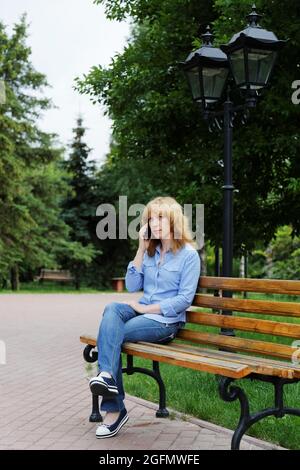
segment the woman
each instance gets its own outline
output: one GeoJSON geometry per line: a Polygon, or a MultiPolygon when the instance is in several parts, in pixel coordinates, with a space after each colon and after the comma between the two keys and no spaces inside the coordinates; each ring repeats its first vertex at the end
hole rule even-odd
{"type": "Polygon", "coordinates": [[[107,411],[103,422],[96,430],[96,438],[106,438],[115,436],[128,419],[128,415],[124,405],[125,394],[122,381],[121,347],[123,342],[132,342],[143,341],[163,344],[170,342],[184,325],[186,320],[185,310],[191,305],[195,294],[200,274],[200,258],[194,246],[187,219],[184,215],[181,207],[172,197],[158,197],[149,202],[145,208],[142,217],[142,227],[139,233],[139,246],[134,260],[129,263],[125,279],[126,288],[130,293],[143,289],[143,296],[137,301],[111,302],[105,308],[97,339],[99,375],[90,379],[90,388],[93,394],[102,395],[101,411],[107,411]]]}

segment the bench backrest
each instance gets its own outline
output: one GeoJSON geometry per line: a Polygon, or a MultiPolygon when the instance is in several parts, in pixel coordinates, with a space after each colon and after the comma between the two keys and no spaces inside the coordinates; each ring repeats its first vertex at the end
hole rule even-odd
{"type": "Polygon", "coordinates": [[[222,295],[224,291],[235,293],[252,292],[267,294],[282,294],[286,296],[300,296],[300,281],[211,277],[201,277],[198,290],[194,298],[192,306],[187,312],[187,323],[192,323],[202,325],[206,327],[217,327],[218,331],[196,331],[188,329],[188,325],[177,334],[178,338],[201,344],[212,345],[230,350],[269,356],[284,359],[290,359],[300,345],[300,341],[296,344],[295,340],[300,340],[300,303],[290,299],[268,300],[246,299],[235,297],[230,298],[222,295]],[[233,329],[236,336],[220,335],[220,328],[233,329]],[[214,294],[201,293],[201,289],[212,290],[214,294]],[[232,311],[232,315],[226,315],[227,311],[232,311]],[[240,332],[247,332],[247,338],[240,332]],[[213,310],[207,313],[207,309],[213,310]]]}

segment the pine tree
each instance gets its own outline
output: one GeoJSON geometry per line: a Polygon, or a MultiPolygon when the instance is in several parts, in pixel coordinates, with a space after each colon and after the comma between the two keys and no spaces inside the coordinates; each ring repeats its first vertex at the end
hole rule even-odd
{"type": "Polygon", "coordinates": [[[67,189],[58,166],[62,151],[54,146],[54,135],[43,132],[37,124],[38,117],[52,105],[49,99],[37,96],[47,85],[46,77],[34,69],[31,63],[31,49],[26,45],[27,31],[26,19],[24,15],[14,27],[11,38],[0,21],[0,79],[5,89],[5,98],[0,105],[0,147],[1,151],[0,166],[0,277],[3,285],[10,276],[13,290],[19,288],[19,275],[25,271],[37,269],[43,264],[55,264],[55,257],[53,251],[67,235],[67,227],[59,218],[59,200],[67,189]]]}
{"type": "MultiPolygon", "coordinates": [[[[84,247],[88,247],[92,250],[91,239],[91,232],[93,229],[93,220],[95,216],[95,178],[96,166],[94,161],[89,161],[88,158],[91,150],[84,141],[84,138],[86,130],[83,126],[83,120],[80,115],[76,120],[77,125],[73,130],[74,137],[71,146],[71,152],[68,160],[64,161],[64,167],[70,176],[69,183],[72,190],[71,194],[67,197],[63,204],[63,218],[70,229],[70,237],[73,242],[78,242],[84,247]]],[[[82,260],[73,260],[72,267],[73,273],[75,277],[76,287],[79,288],[84,274],[86,263],[82,260]]],[[[97,253],[93,251],[94,255],[97,253]]]]}
{"type": "Polygon", "coordinates": [[[11,37],[7,34],[5,27],[0,23],[0,81],[5,86],[5,101],[1,93],[0,114],[0,280],[2,286],[8,285],[9,278],[13,289],[19,289],[19,278],[29,280],[43,268],[54,268],[71,267],[77,263],[90,264],[94,251],[92,246],[70,240],[70,229],[61,216],[61,206],[69,191],[67,175],[62,163],[63,149],[56,147],[55,142],[56,135],[44,132],[39,127],[37,121],[43,111],[49,109],[52,105],[50,100],[41,95],[47,85],[46,77],[34,69],[31,63],[31,49],[26,45],[27,31],[25,16],[14,27],[11,37]]]}

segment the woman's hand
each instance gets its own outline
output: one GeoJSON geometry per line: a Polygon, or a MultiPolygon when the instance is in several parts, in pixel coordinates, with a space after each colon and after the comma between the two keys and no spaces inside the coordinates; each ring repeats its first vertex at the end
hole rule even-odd
{"type": "Polygon", "coordinates": [[[124,301],[120,302],[126,304],[130,306],[136,311],[139,313],[143,314],[146,313],[146,307],[148,306],[139,303],[136,301],[124,301]]]}

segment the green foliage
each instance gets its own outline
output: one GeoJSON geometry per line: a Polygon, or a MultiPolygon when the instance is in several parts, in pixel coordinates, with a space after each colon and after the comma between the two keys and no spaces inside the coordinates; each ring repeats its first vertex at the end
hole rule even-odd
{"type": "Polygon", "coordinates": [[[281,226],[276,231],[273,238],[270,242],[267,247],[258,247],[250,253],[249,260],[249,277],[256,278],[264,278],[289,279],[293,280],[300,279],[300,237],[293,235],[293,231],[291,226],[281,226]]]}
{"type": "Polygon", "coordinates": [[[90,150],[83,140],[85,133],[85,129],[83,126],[81,116],[77,120],[77,127],[73,129],[74,139],[71,145],[71,153],[68,159],[63,162],[63,167],[69,176],[68,181],[71,190],[68,196],[63,203],[63,217],[65,221],[71,229],[70,233],[72,240],[77,240],[85,244],[89,243],[90,238],[88,226],[89,220],[94,214],[94,208],[92,204],[95,185],[94,175],[95,171],[95,163],[88,160],[90,150]]]}
{"type": "Polygon", "coordinates": [[[0,24],[0,78],[5,84],[6,102],[0,105],[0,147],[1,151],[0,166],[0,283],[6,287],[11,274],[12,289],[17,289],[19,285],[19,273],[22,280],[32,280],[41,268],[61,268],[63,259],[68,267],[72,267],[79,261],[85,265],[91,262],[93,247],[89,243],[85,248],[79,241],[73,241],[68,226],[61,217],[61,206],[69,192],[69,177],[63,166],[62,154],[63,150],[55,146],[55,135],[46,133],[40,130],[37,121],[42,112],[51,107],[51,101],[42,96],[47,83],[46,77],[34,69],[30,61],[31,49],[26,45],[27,31],[25,15],[15,27],[10,38],[1,22],[0,24]]]}
{"type": "MultiPolygon", "coordinates": [[[[96,180],[95,200],[99,206],[102,203],[112,204],[116,210],[116,218],[118,223],[119,217],[119,196],[128,196],[127,205],[129,206],[137,202],[144,204],[155,195],[151,182],[151,167],[150,162],[141,162],[137,161],[135,165],[131,160],[127,161],[114,158],[114,149],[112,148],[111,156],[98,172],[96,180]],[[143,179],[139,178],[142,173],[146,175],[143,179]]],[[[116,231],[116,239],[107,239],[102,240],[94,237],[95,246],[102,252],[101,257],[98,258],[98,271],[103,286],[110,287],[110,277],[120,276],[124,275],[129,260],[136,250],[137,241],[129,239],[119,239],[119,224],[117,224],[116,231]]],[[[128,216],[128,224],[135,217],[128,216]]],[[[99,219],[95,221],[98,223],[99,219]]]]}
{"type": "Polygon", "coordinates": [[[94,201],[95,182],[94,178],[95,168],[94,162],[87,161],[90,150],[84,141],[85,130],[81,116],[77,120],[77,126],[73,129],[74,137],[71,147],[72,151],[68,160],[64,162],[63,166],[69,177],[68,181],[71,190],[68,196],[64,201],[62,206],[63,210],[63,219],[68,226],[70,231],[69,236],[73,242],[66,242],[57,253],[58,257],[61,261],[61,264],[71,269],[75,277],[75,282],[78,289],[82,280],[85,275],[85,271],[97,254],[91,238],[91,232],[94,227],[93,221],[95,212],[94,201]]]}
{"type": "MultiPolygon", "coordinates": [[[[36,268],[55,265],[55,257],[52,250],[67,233],[65,225],[59,219],[59,203],[67,188],[62,179],[62,173],[59,167],[62,150],[54,147],[54,135],[41,131],[36,123],[38,117],[51,106],[51,101],[44,97],[40,97],[47,83],[45,76],[34,69],[30,61],[31,49],[26,45],[27,31],[25,15],[15,27],[10,38],[1,22],[0,24],[0,78],[5,84],[6,102],[0,105],[0,145],[1,151],[0,168],[0,277],[5,283],[11,270],[17,278],[19,270],[22,276],[26,271],[31,278],[36,268]]],[[[18,288],[18,279],[15,279],[15,288],[18,288]]]]}
{"type": "MultiPolygon", "coordinates": [[[[299,78],[299,55],[300,33],[298,21],[300,10],[300,3],[296,0],[272,1],[260,0],[257,4],[257,8],[263,15],[262,26],[275,32],[280,39],[290,39],[279,55],[269,89],[265,92],[256,110],[252,112],[249,124],[235,133],[234,179],[239,192],[235,204],[237,236],[246,240],[248,234],[255,240],[270,241],[279,225],[291,224],[294,233],[299,234],[300,227],[299,210],[299,185],[294,182],[299,181],[300,171],[299,161],[300,139],[298,122],[300,108],[291,102],[292,91],[291,86],[293,81],[299,78]]],[[[214,24],[218,42],[228,41],[233,33],[243,28],[244,17],[249,11],[248,1],[226,0],[216,0],[215,5],[218,17],[214,24]]]]}
{"type": "Polygon", "coordinates": [[[300,238],[292,235],[292,228],[289,226],[283,226],[278,229],[273,240],[270,244],[269,251],[272,258],[271,273],[272,278],[287,279],[300,279],[300,238]]]}
{"type": "MultiPolygon", "coordinates": [[[[246,26],[245,15],[250,12],[250,3],[245,0],[216,0],[212,1],[154,0],[96,0],[104,5],[109,18],[121,20],[130,15],[133,23],[131,38],[123,53],[116,55],[108,68],[94,67],[81,79],[77,77],[76,86],[79,91],[89,95],[93,101],[103,103],[113,123],[113,147],[110,153],[115,163],[123,160],[129,167],[139,162],[147,168],[151,163],[151,174],[141,173],[140,179],[150,180],[155,193],[164,192],[176,197],[182,202],[205,203],[205,235],[213,245],[220,245],[222,238],[222,188],[223,183],[222,152],[223,139],[221,134],[210,134],[196,106],[192,101],[186,81],[178,65],[198,43],[198,34],[208,22],[213,25],[217,44],[227,41],[233,34],[246,26]]],[[[299,108],[291,103],[291,83],[299,77],[299,61],[300,31],[298,26],[299,6],[298,0],[269,1],[261,0],[256,5],[264,15],[262,25],[274,31],[281,38],[290,38],[277,63],[270,87],[265,93],[256,110],[252,110],[250,120],[246,126],[237,126],[234,130],[234,149],[233,176],[236,189],[234,206],[235,252],[237,256],[244,250],[253,250],[258,242],[266,244],[272,239],[277,227],[283,224],[291,224],[294,233],[300,233],[299,163],[299,108]]]]}

